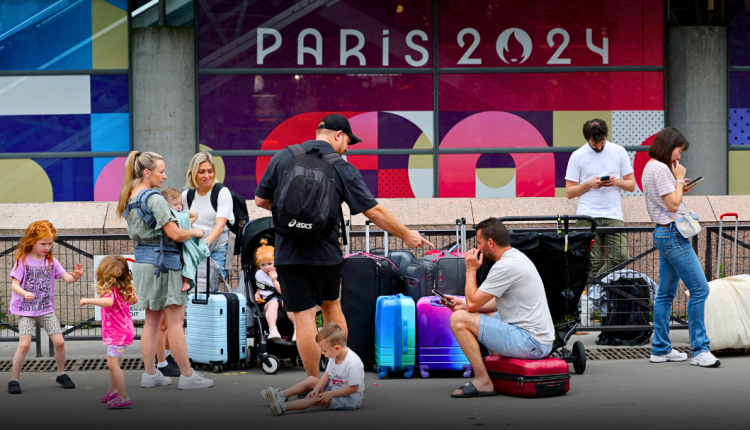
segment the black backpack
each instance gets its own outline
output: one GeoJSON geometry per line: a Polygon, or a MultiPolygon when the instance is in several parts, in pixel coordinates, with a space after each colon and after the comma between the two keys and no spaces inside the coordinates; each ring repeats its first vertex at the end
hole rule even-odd
{"type": "MultiPolygon", "coordinates": [[[[239,255],[241,244],[241,233],[244,226],[249,220],[249,213],[247,208],[246,201],[242,196],[236,193],[222,183],[216,183],[211,190],[210,202],[215,212],[218,208],[218,197],[221,189],[225,188],[229,189],[232,198],[233,208],[234,223],[228,223],[229,230],[236,235],[234,255],[239,255]]],[[[195,189],[190,189],[187,193],[187,208],[191,208],[195,195],[195,189]]]]}
{"type": "MultiPolygon", "coordinates": [[[[649,285],[642,279],[638,277],[630,277],[622,276],[613,284],[608,286],[603,284],[608,293],[607,315],[602,322],[602,328],[609,326],[649,325],[650,298],[649,285]]],[[[629,331],[602,331],[596,343],[600,345],[633,346],[640,346],[649,342],[652,332],[651,330],[631,330],[629,331]]]]}
{"type": "Polygon", "coordinates": [[[334,165],[346,162],[336,151],[324,156],[317,147],[306,151],[300,144],[286,147],[294,156],[285,169],[278,187],[274,193],[272,208],[273,221],[277,234],[293,240],[321,240],[329,237],[340,221],[343,226],[343,216],[336,184],[334,165]]]}

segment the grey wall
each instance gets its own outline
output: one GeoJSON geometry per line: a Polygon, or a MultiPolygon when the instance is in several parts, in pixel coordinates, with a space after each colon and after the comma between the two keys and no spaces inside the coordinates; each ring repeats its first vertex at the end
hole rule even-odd
{"type": "Polygon", "coordinates": [[[165,158],[167,178],[164,187],[172,187],[182,190],[186,181],[186,174],[190,158],[195,154],[196,143],[195,84],[195,66],[194,29],[177,27],[148,27],[132,29],[132,60],[133,98],[131,106],[133,117],[133,140],[135,149],[142,152],[151,151],[158,153],[165,158]]]}
{"type": "Polygon", "coordinates": [[[667,81],[668,89],[667,111],[668,115],[667,123],[679,129],[688,140],[691,148],[682,156],[682,164],[686,166],[688,179],[702,176],[707,179],[691,191],[691,195],[726,195],[728,190],[727,179],[727,47],[727,33],[725,27],[693,26],[669,28],[668,37],[667,81]]]}

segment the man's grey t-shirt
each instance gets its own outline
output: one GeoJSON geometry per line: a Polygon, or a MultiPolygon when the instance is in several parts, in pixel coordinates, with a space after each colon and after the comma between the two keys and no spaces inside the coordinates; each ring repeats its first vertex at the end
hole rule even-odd
{"type": "MultiPolygon", "coordinates": [[[[275,239],[275,265],[291,265],[295,264],[324,266],[337,264],[343,262],[343,257],[339,240],[339,227],[333,230],[328,238],[318,241],[295,241],[276,234],[275,239]]],[[[334,165],[335,177],[339,201],[347,203],[351,215],[356,215],[372,208],[378,204],[370,191],[367,187],[359,171],[351,163],[345,162],[334,165]]],[[[280,182],[285,169],[293,157],[291,151],[285,149],[277,153],[271,160],[256,188],[255,195],[263,199],[272,200],[280,182]]],[[[301,144],[306,151],[316,147],[324,156],[335,151],[328,142],[317,140],[311,140],[301,144]]]]}
{"type": "Polygon", "coordinates": [[[551,345],[554,340],[554,327],[546,298],[544,287],[539,273],[531,260],[515,248],[511,248],[502,255],[501,259],[493,265],[479,290],[494,296],[499,316],[503,322],[515,325],[527,331],[540,343],[544,345],[551,345]]]}

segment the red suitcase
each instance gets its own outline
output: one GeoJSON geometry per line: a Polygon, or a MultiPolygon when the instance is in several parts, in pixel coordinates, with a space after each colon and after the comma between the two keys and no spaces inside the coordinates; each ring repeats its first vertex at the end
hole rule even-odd
{"type": "Polygon", "coordinates": [[[501,394],[523,397],[547,397],[563,395],[569,391],[570,385],[569,363],[561,359],[549,357],[541,360],[526,360],[493,355],[485,358],[485,365],[496,391],[501,394]]]}

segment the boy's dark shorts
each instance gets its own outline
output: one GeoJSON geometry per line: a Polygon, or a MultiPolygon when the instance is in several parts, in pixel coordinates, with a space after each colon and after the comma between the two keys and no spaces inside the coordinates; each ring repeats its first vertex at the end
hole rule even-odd
{"type": "Polygon", "coordinates": [[[301,312],[322,305],[324,301],[334,301],[339,299],[342,273],[343,262],[335,265],[327,266],[299,265],[277,265],[276,269],[282,294],[284,310],[288,312],[301,312]]]}

